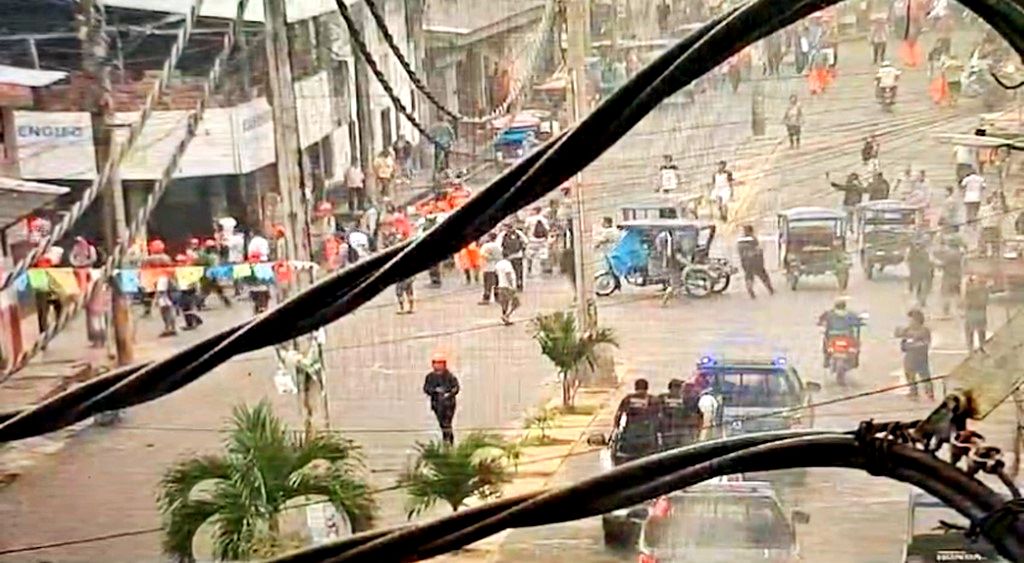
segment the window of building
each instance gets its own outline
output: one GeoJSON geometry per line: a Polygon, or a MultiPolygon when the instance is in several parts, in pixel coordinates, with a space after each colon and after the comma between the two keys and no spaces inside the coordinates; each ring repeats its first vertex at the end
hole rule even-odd
{"type": "Polygon", "coordinates": [[[351,77],[349,63],[347,60],[335,60],[332,72],[332,79],[331,84],[334,121],[336,126],[342,126],[350,121],[351,101],[350,93],[351,91],[351,77]]]}

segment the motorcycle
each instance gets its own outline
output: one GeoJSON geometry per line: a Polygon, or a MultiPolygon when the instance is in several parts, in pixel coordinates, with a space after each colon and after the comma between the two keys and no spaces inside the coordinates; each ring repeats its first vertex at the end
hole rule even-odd
{"type": "Polygon", "coordinates": [[[892,112],[896,96],[896,86],[890,86],[888,87],[879,87],[878,92],[878,100],[883,110],[887,112],[892,112]]]}
{"type": "Polygon", "coordinates": [[[860,324],[852,329],[852,334],[842,334],[830,335],[826,337],[825,349],[828,359],[828,370],[839,386],[847,386],[846,377],[849,371],[859,366],[860,342],[861,344],[860,331],[867,318],[867,314],[861,314],[860,319],[860,324]]]}

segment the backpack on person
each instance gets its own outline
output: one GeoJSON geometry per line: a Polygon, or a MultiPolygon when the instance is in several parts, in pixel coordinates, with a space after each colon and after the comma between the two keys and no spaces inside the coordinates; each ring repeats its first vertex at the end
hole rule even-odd
{"type": "Polygon", "coordinates": [[[532,234],[534,239],[546,239],[549,234],[549,230],[544,220],[538,218],[534,223],[532,234]]]}
{"type": "Polygon", "coordinates": [[[525,249],[525,245],[520,234],[515,231],[510,231],[503,237],[501,246],[503,254],[506,257],[508,257],[524,251],[525,249]]]}

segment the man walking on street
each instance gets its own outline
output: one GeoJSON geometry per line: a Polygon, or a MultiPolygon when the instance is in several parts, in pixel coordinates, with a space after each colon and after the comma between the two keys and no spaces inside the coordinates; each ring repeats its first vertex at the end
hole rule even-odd
{"type": "Polygon", "coordinates": [[[718,162],[718,169],[713,175],[712,180],[711,199],[716,208],[721,221],[727,221],[728,211],[728,206],[733,197],[734,179],[732,171],[728,169],[727,162],[723,160],[718,162]]]}
{"type": "Polygon", "coordinates": [[[789,105],[784,115],[783,122],[786,128],[789,142],[790,149],[799,149],[801,141],[801,132],[804,119],[801,103],[800,105],[797,95],[794,94],[789,97],[789,105]]]}
{"type": "Polygon", "coordinates": [[[426,375],[422,391],[430,398],[430,406],[440,426],[444,443],[450,446],[454,444],[454,436],[452,424],[456,408],[456,398],[460,390],[459,381],[447,368],[447,357],[440,353],[435,353],[431,359],[431,371],[426,375]]]}
{"type": "Polygon", "coordinates": [[[389,149],[386,148],[377,155],[373,162],[373,170],[376,178],[378,191],[382,197],[391,197],[391,186],[395,173],[395,163],[390,153],[389,149]]]}
{"type": "Polygon", "coordinates": [[[497,236],[493,232],[486,235],[484,244],[480,248],[480,252],[483,262],[483,294],[480,303],[482,305],[486,305],[490,303],[498,284],[498,279],[496,271],[496,265],[503,259],[503,255],[501,247],[497,240],[497,236]]]}
{"type": "Polygon", "coordinates": [[[948,319],[952,310],[952,303],[960,301],[962,275],[963,271],[963,253],[959,238],[954,235],[948,237],[939,253],[939,262],[942,268],[941,285],[942,306],[943,316],[948,319]]]}
{"type": "Polygon", "coordinates": [[[976,349],[984,353],[984,347],[987,337],[987,309],[989,301],[989,289],[987,284],[975,275],[971,275],[968,279],[964,293],[965,313],[965,334],[968,351],[972,352],[976,349]]]}
{"type": "Polygon", "coordinates": [[[929,363],[929,351],[931,343],[931,331],[925,324],[924,315],[920,309],[913,309],[907,315],[910,321],[909,326],[897,329],[895,335],[900,340],[900,348],[904,355],[904,370],[906,381],[909,385],[909,396],[915,399],[918,397],[918,383],[923,383],[926,396],[930,399],[934,399],[934,394],[929,363]]]}
{"type": "Polygon", "coordinates": [[[345,183],[349,210],[352,214],[364,209],[366,204],[365,185],[365,176],[360,166],[356,163],[352,163],[345,172],[345,183]]]}
{"type": "Polygon", "coordinates": [[[934,268],[927,243],[921,239],[913,241],[908,251],[907,262],[909,273],[909,292],[915,296],[919,307],[924,308],[927,304],[927,298],[931,290],[934,273],[934,268]]]}
{"type": "Polygon", "coordinates": [[[536,206],[532,210],[525,223],[528,240],[526,248],[526,273],[530,276],[539,275],[543,268],[544,262],[549,258],[548,239],[550,232],[550,223],[543,213],[542,207],[536,206]]]}
{"type": "Polygon", "coordinates": [[[744,225],[743,234],[737,241],[738,251],[748,293],[752,299],[756,298],[754,290],[754,278],[759,278],[770,294],[774,294],[774,290],[765,267],[763,251],[755,235],[753,225],[744,225]]]}
{"type": "Polygon", "coordinates": [[[513,325],[510,316],[519,306],[519,300],[516,288],[516,272],[510,260],[505,257],[495,265],[495,273],[497,277],[497,285],[495,294],[496,300],[501,308],[501,322],[507,326],[513,325]]]}
{"type": "Polygon", "coordinates": [[[969,225],[977,220],[982,202],[985,198],[986,183],[984,178],[972,169],[969,174],[962,179],[961,183],[961,187],[963,191],[963,198],[966,214],[966,221],[969,225]]]}
{"type": "Polygon", "coordinates": [[[526,236],[510,222],[507,222],[503,231],[499,236],[498,241],[503,253],[503,257],[509,260],[515,272],[515,287],[521,292],[524,287],[524,277],[523,264],[527,242],[526,236]]]}

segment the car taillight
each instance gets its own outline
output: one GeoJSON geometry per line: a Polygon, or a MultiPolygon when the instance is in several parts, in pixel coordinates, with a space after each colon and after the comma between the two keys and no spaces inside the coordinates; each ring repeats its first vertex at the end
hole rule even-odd
{"type": "Polygon", "coordinates": [[[652,555],[644,553],[641,553],[638,558],[638,563],[658,563],[656,558],[652,555]]]}

